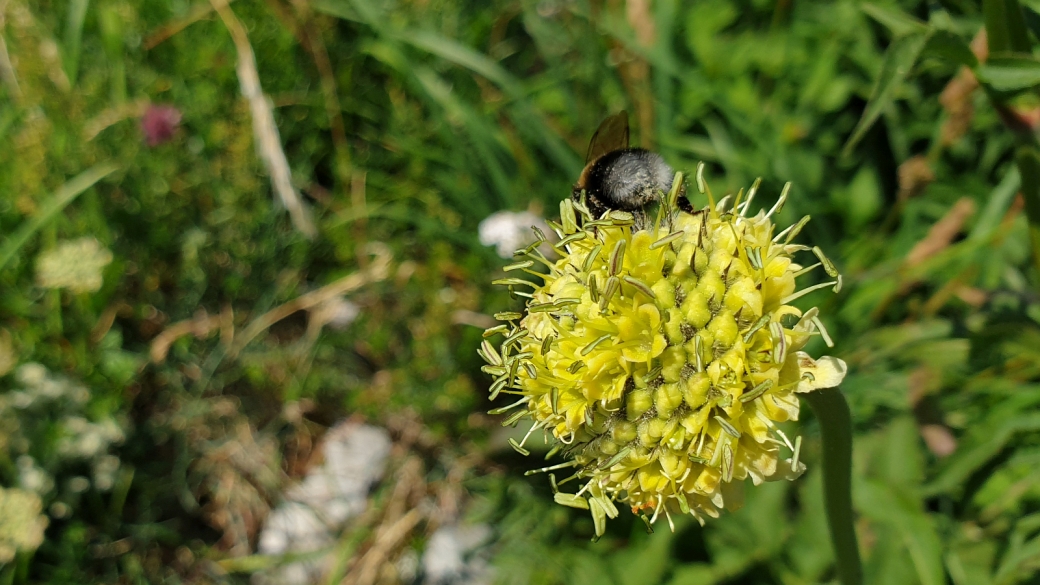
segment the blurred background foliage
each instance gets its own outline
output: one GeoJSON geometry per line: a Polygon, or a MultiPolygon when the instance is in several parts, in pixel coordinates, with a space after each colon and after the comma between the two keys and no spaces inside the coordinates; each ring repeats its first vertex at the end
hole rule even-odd
{"type": "MultiPolygon", "coordinates": [[[[704,160],[715,192],[735,190],[762,176],[761,205],[771,205],[786,180],[795,184],[781,224],[812,214],[802,240],[827,250],[846,278],[842,293],[817,292],[798,302],[817,306],[850,370],[845,387],[856,423],[854,494],[868,583],[988,585],[1036,582],[1040,564],[1040,301],[1012,157],[1013,139],[969,72],[927,53],[879,101],[877,122],[844,154],[881,71],[884,56],[914,18],[939,24],[966,43],[981,31],[981,7],[968,1],[618,0],[398,0],[213,0],[0,0],[0,374],[0,502],[35,493],[45,518],[0,519],[0,583],[243,583],[267,565],[253,552],[263,516],[315,457],[314,446],[328,426],[351,415],[391,429],[397,443],[421,460],[431,499],[453,494],[467,519],[492,525],[491,562],[501,583],[810,584],[834,579],[818,475],[748,490],[745,508],[702,527],[688,521],[648,536],[639,521],[617,520],[597,544],[585,514],[552,504],[546,479],[522,475],[539,460],[518,458],[506,445],[475,350],[491,313],[518,305],[488,283],[505,262],[477,240],[477,223],[500,209],[552,214],[581,169],[587,141],[602,118],[622,108],[631,111],[634,143],[657,150],[687,173],[704,160]],[[244,97],[242,48],[231,34],[237,26],[247,36],[294,183],[313,216],[318,237],[306,238],[279,203],[253,129],[257,112],[244,97]],[[165,104],[169,135],[141,135],[150,104],[165,104]],[[86,274],[83,281],[49,281],[46,267],[69,265],[86,274]],[[42,543],[15,538],[41,523],[48,525],[42,543]],[[250,462],[224,456],[229,444],[245,446],[250,462]]],[[[370,520],[342,536],[340,574],[376,531],[370,520]]],[[[820,448],[809,416],[801,424],[810,471],[820,448]]],[[[405,543],[421,551],[433,521],[417,524],[405,543]]],[[[396,492],[383,485],[372,506],[386,506],[396,492]]],[[[388,568],[377,582],[411,582],[388,568]]]]}

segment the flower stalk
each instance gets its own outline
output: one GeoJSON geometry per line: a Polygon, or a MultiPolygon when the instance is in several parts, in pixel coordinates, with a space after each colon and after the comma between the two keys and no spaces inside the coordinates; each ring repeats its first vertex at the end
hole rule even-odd
{"type": "Polygon", "coordinates": [[[862,570],[854,524],[851,496],[851,473],[852,431],[850,409],[839,388],[834,387],[803,394],[804,399],[813,411],[820,423],[822,442],[822,460],[824,503],[836,559],[837,572],[842,585],[862,585],[862,570]]]}

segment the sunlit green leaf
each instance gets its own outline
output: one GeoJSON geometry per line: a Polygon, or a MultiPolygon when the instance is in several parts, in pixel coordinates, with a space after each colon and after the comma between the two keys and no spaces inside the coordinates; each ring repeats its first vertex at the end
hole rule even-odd
{"type": "Polygon", "coordinates": [[[994,57],[979,67],[978,75],[981,81],[999,92],[1015,92],[1031,88],[1040,85],[1040,61],[1032,57],[1026,56],[1011,56],[1009,57],[994,57]]]}
{"type": "Polygon", "coordinates": [[[968,43],[963,39],[950,31],[938,29],[931,32],[923,52],[924,56],[935,56],[971,68],[978,66],[978,60],[968,43]]]}
{"type": "Polygon", "coordinates": [[[894,36],[899,37],[914,34],[923,34],[927,32],[929,26],[915,17],[893,6],[884,6],[872,3],[864,3],[860,8],[875,20],[890,30],[894,36]]]}
{"type": "Polygon", "coordinates": [[[923,510],[913,494],[875,481],[867,481],[860,484],[856,493],[857,506],[862,513],[875,521],[890,525],[894,528],[914,568],[918,581],[923,585],[946,585],[942,560],[942,545],[933,522],[923,510]]]}

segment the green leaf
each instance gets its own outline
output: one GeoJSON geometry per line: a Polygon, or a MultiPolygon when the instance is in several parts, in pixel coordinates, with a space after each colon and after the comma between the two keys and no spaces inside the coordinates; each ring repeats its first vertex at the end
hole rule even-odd
{"type": "Polygon", "coordinates": [[[864,3],[861,8],[866,14],[890,30],[896,38],[912,34],[927,33],[928,25],[915,17],[897,8],[886,6],[881,6],[871,3],[864,3]]]}
{"type": "Polygon", "coordinates": [[[1030,44],[1026,30],[1023,12],[1016,0],[983,0],[983,11],[989,47],[991,54],[1006,52],[1030,52],[1030,44]]]}
{"type": "Polygon", "coordinates": [[[69,81],[75,84],[77,78],[81,49],[83,29],[88,9],[89,0],[71,0],[68,4],[68,11],[64,37],[65,65],[69,81]]]}
{"type": "Polygon", "coordinates": [[[1027,0],[1022,7],[1025,26],[1037,37],[1040,38],[1040,12],[1038,12],[1038,8],[1040,8],[1040,3],[1035,0],[1027,0]]]}
{"type": "Polygon", "coordinates": [[[924,49],[924,55],[929,56],[935,56],[972,68],[978,67],[978,60],[967,41],[949,31],[936,29],[932,32],[924,49]]]}
{"type": "Polygon", "coordinates": [[[972,437],[982,435],[977,441],[968,440],[950,459],[948,466],[938,477],[923,488],[922,495],[929,496],[952,491],[962,486],[965,480],[974,472],[998,454],[1017,432],[1035,432],[1040,430],[1040,414],[1032,414],[1015,417],[1008,416],[1012,411],[1008,408],[989,416],[989,424],[982,424],[980,429],[972,437]]]}
{"type": "Polygon", "coordinates": [[[668,530],[661,530],[652,535],[647,535],[641,523],[635,523],[633,530],[633,535],[626,548],[616,552],[608,558],[613,568],[612,572],[618,585],[640,585],[646,583],[660,583],[673,562],[671,553],[676,534],[668,530]]]}
{"type": "Polygon", "coordinates": [[[996,57],[990,59],[978,69],[979,80],[998,92],[1013,92],[1020,91],[1040,85],[1040,61],[1032,57],[1022,55],[1020,56],[996,57]]]}
{"type": "Polygon", "coordinates": [[[894,528],[896,533],[902,537],[902,544],[909,555],[917,577],[921,585],[946,585],[942,560],[942,544],[932,520],[921,508],[921,503],[912,495],[905,490],[899,490],[876,481],[868,481],[858,484],[856,494],[857,506],[863,515],[875,521],[894,528]]]}
{"type": "Polygon", "coordinates": [[[988,239],[998,227],[1000,223],[1010,206],[1021,185],[1021,179],[1017,167],[1011,166],[1002,180],[990,193],[986,198],[986,203],[968,237],[969,240],[978,241],[988,239]]]}
{"type": "Polygon", "coordinates": [[[1018,520],[1011,537],[1008,549],[1001,561],[994,578],[994,582],[998,585],[1012,585],[1023,581],[1031,576],[1035,577],[1036,560],[1040,557],[1040,536],[1035,535],[1040,519],[1040,514],[1032,514],[1018,520]],[[1026,540],[1032,533],[1034,535],[1032,539],[1026,540]]]}
{"type": "Polygon", "coordinates": [[[877,81],[861,118],[844,148],[843,155],[847,156],[875,122],[884,110],[888,108],[894,101],[897,88],[905,80],[921,53],[929,37],[927,33],[921,32],[900,37],[894,40],[887,49],[877,81]]]}

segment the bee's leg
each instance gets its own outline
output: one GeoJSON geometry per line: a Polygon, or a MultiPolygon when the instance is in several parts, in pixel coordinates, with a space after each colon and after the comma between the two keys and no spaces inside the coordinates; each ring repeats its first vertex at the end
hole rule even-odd
{"type": "MultiPolygon", "coordinates": [[[[610,209],[605,205],[594,195],[586,191],[585,204],[594,221],[599,219],[610,209]]],[[[580,191],[575,191],[572,196],[575,200],[580,202],[580,191]]]]}
{"type": "Polygon", "coordinates": [[[686,196],[686,192],[685,185],[682,185],[676,199],[676,205],[680,210],[689,214],[694,214],[695,210],[692,204],[686,196]]]}
{"type": "Polygon", "coordinates": [[[642,230],[651,225],[648,215],[644,207],[631,212],[633,215],[634,222],[633,226],[634,230],[642,230]]]}

